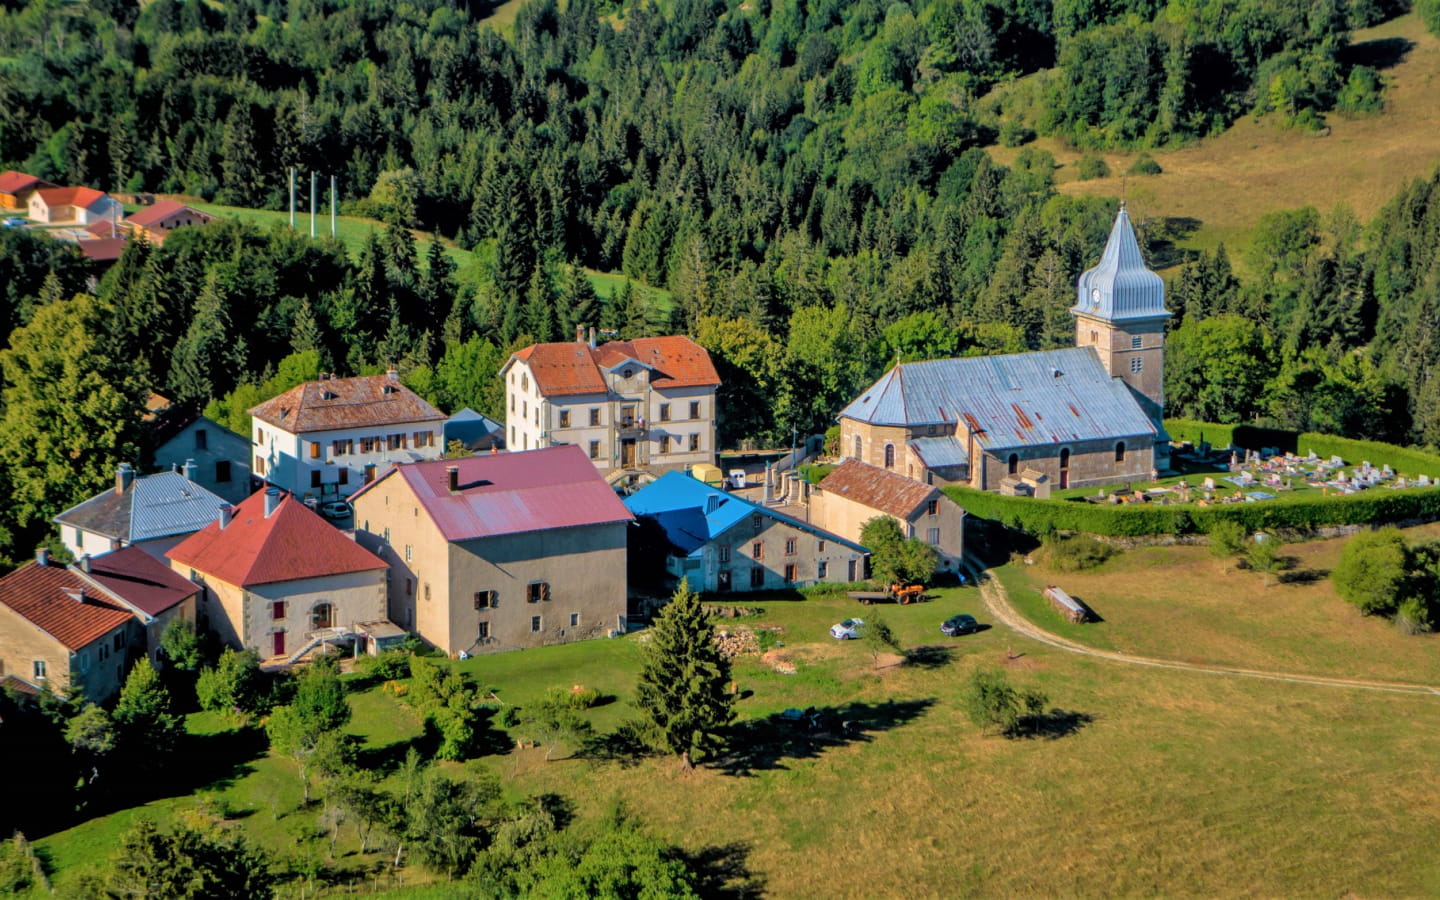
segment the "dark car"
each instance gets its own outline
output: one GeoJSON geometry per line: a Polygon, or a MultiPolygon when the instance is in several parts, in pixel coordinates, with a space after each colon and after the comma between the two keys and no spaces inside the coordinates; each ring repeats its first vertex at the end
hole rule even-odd
{"type": "Polygon", "coordinates": [[[967,614],[959,614],[947,619],[941,626],[940,630],[942,634],[955,636],[976,632],[981,628],[975,618],[967,614]]]}

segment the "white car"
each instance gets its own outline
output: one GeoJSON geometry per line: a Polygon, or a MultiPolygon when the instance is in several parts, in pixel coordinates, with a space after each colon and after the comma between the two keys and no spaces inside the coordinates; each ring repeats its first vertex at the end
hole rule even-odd
{"type": "Polygon", "coordinates": [[[863,620],[851,618],[832,626],[830,632],[833,639],[840,640],[852,640],[860,638],[863,634],[865,624],[863,620]]]}

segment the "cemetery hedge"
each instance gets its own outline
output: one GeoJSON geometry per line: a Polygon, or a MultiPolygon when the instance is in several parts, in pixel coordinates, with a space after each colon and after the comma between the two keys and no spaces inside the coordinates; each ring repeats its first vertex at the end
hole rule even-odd
{"type": "Polygon", "coordinates": [[[1396,472],[1411,478],[1424,474],[1434,479],[1440,476],[1440,455],[1420,449],[1310,432],[1298,432],[1245,425],[1227,425],[1180,419],[1165,419],[1165,427],[1174,441],[1190,441],[1198,445],[1204,439],[1217,448],[1231,444],[1246,449],[1258,450],[1269,447],[1303,456],[1313,452],[1321,458],[1340,456],[1349,465],[1356,465],[1365,460],[1378,468],[1388,464],[1396,472]]]}

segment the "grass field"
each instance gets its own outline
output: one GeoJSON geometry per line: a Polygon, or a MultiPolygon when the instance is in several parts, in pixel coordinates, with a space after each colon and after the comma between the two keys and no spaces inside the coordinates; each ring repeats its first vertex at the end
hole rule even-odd
{"type": "MultiPolygon", "coordinates": [[[[487,756],[450,770],[494,769],[516,796],[554,790],[573,799],[582,818],[621,800],[664,838],[693,850],[722,848],[770,896],[790,898],[1109,895],[1418,896],[1440,893],[1440,862],[1424,839],[1440,821],[1440,697],[1370,694],[1118,665],[1034,645],[999,627],[952,641],[937,634],[940,620],[962,610],[986,620],[975,589],[943,590],[930,604],[861,608],[841,596],[805,601],[759,600],[760,622],[777,625],[799,673],[781,676],[752,657],[736,665],[740,715],[753,737],[730,770],[681,771],[667,758],[627,765],[579,759],[544,761],[545,747],[487,756]],[[1017,740],[981,736],[961,708],[966,674],[977,666],[1006,667],[1014,683],[1043,688],[1056,710],[1048,736],[1017,740]],[[853,614],[885,617],[908,647],[931,646],[923,665],[876,667],[864,645],[829,641],[828,624],[853,614]],[[810,741],[765,719],[788,706],[829,706],[860,726],[860,738],[810,741]]],[[[1107,621],[1075,632],[1120,648],[1371,676],[1439,680],[1431,639],[1406,639],[1337,607],[1322,584],[1260,588],[1253,573],[1222,574],[1203,550],[1129,551],[1076,591],[1094,604],[1107,621]]],[[[460,664],[507,702],[526,703],[551,686],[584,683],[616,698],[592,712],[604,728],[629,715],[639,635],[479,658],[460,664]]],[[[315,812],[296,813],[296,777],[290,763],[260,757],[215,790],[258,840],[285,854],[315,812]]],[[[394,749],[419,731],[413,716],[388,693],[373,689],[354,696],[355,730],[372,750],[394,749]]],[[[46,837],[38,843],[65,879],[108,848],[132,811],[46,837]]],[[[999,572],[1020,606],[1048,627],[1043,607],[1026,606],[1022,585],[1045,576],[1043,568],[1016,566],[999,572]]],[[[402,898],[467,896],[458,886],[416,887],[420,873],[408,869],[402,898]]],[[[1338,550],[1323,542],[1296,549],[1307,565],[1324,565],[1338,550]]],[[[151,804],[156,812],[188,805],[179,798],[151,804]]],[[[347,828],[339,850],[355,849],[347,828]]]]}
{"type": "MultiPolygon", "coordinates": [[[[1238,268],[1243,268],[1242,252],[1249,244],[1251,227],[1266,213],[1313,204],[1324,213],[1342,203],[1365,222],[1410,179],[1428,176],[1440,161],[1440,39],[1426,32],[1414,13],[1352,35],[1358,53],[1410,44],[1400,61],[1381,71],[1389,85],[1385,110],[1379,115],[1350,119],[1335,114],[1327,115],[1327,136],[1283,127],[1271,118],[1243,117],[1222,134],[1172,151],[1150,151],[1163,170],[1161,175],[1121,178],[1136,158],[1136,153],[1105,153],[1111,177],[1079,182],[1073,165],[1081,154],[1053,139],[1041,139],[1037,145],[1053,153],[1061,167],[1056,173],[1060,191],[1081,195],[1126,196],[1134,215],[1197,219],[1200,227],[1180,244],[1190,249],[1212,249],[1222,240],[1238,268]]],[[[1019,151],[1015,148],[990,148],[995,158],[1008,164],[1019,151]]]]}

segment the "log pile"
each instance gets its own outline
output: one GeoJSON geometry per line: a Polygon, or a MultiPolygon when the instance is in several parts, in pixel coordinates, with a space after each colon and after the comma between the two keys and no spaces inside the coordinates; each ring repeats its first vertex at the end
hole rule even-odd
{"type": "Polygon", "coordinates": [[[722,656],[728,659],[733,659],[741,655],[759,653],[759,645],[755,633],[749,629],[737,629],[733,631],[720,630],[715,633],[714,640],[715,644],[722,656]]]}

